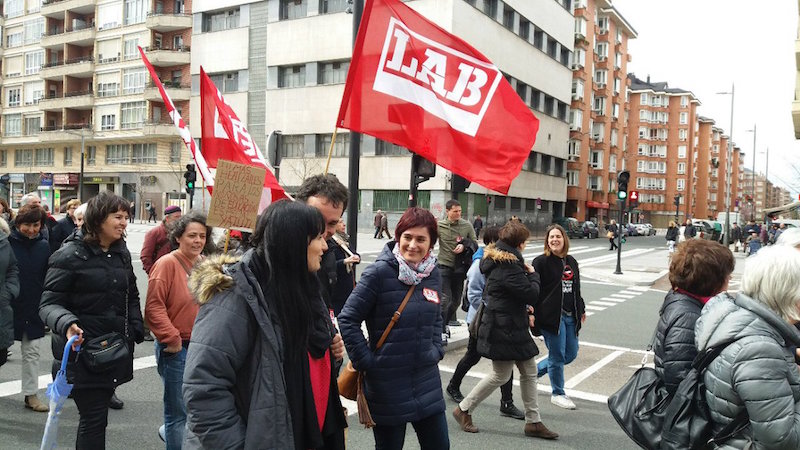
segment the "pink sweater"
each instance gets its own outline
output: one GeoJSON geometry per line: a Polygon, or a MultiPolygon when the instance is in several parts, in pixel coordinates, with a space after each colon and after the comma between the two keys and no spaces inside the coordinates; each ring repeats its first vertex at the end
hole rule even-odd
{"type": "Polygon", "coordinates": [[[188,288],[188,275],[184,267],[192,269],[193,263],[176,249],[155,262],[150,272],[145,309],[145,317],[150,329],[158,341],[166,345],[180,345],[182,340],[189,340],[194,322],[199,308],[188,288]]]}

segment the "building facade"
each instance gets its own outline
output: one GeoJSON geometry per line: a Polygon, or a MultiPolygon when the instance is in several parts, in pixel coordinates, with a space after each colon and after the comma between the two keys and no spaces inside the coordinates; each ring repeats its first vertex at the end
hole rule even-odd
{"type": "MultiPolygon", "coordinates": [[[[256,141],[277,168],[280,182],[291,191],[307,176],[323,172],[330,147],[334,147],[329,169],[348,185],[349,131],[339,129],[334,140],[333,133],[352,51],[352,15],[346,13],[347,0],[271,0],[256,2],[194,0],[195,32],[191,72],[194,80],[201,67],[212,76],[237,77],[236,89],[222,91],[254,137],[261,134],[263,142],[256,141]],[[198,29],[197,25],[214,17],[238,17],[237,27],[198,29]]],[[[521,217],[532,229],[543,228],[556,216],[564,216],[571,70],[573,43],[573,18],[569,2],[562,0],[419,0],[406,3],[429,19],[473,45],[501,69],[517,93],[541,120],[537,140],[519,176],[514,181],[507,197],[474,184],[458,196],[467,219],[479,214],[492,222],[504,223],[512,214],[521,217]]],[[[376,209],[390,212],[390,221],[407,208],[411,161],[408,150],[367,136],[361,136],[359,224],[363,228],[369,228],[376,209]]],[[[445,201],[451,197],[450,173],[439,168],[435,177],[419,186],[418,204],[443,217],[445,201]]],[[[199,113],[199,92],[194,91],[192,101],[193,116],[199,113]]],[[[199,137],[199,121],[191,122],[192,135],[199,137]]]]}
{"type": "Polygon", "coordinates": [[[570,139],[568,144],[567,199],[566,215],[576,218],[580,221],[594,220],[602,224],[619,213],[616,192],[617,172],[623,169],[627,140],[627,65],[631,58],[628,52],[628,40],[637,37],[636,32],[608,0],[580,0],[575,3],[574,51],[571,66],[573,71],[570,119],[570,139]]]}
{"type": "Polygon", "coordinates": [[[137,203],[140,215],[151,203],[159,210],[167,203],[181,203],[183,165],[191,160],[168,119],[161,97],[150,82],[136,46],[142,46],[179,109],[188,117],[190,90],[191,0],[121,0],[111,1],[83,0],[14,0],[4,3],[2,74],[2,137],[0,141],[0,170],[9,173],[8,195],[14,208],[24,192],[36,191],[51,208],[56,209],[69,198],[88,198],[107,188],[137,203]],[[83,193],[77,192],[81,172],[83,176],[83,193]]]}

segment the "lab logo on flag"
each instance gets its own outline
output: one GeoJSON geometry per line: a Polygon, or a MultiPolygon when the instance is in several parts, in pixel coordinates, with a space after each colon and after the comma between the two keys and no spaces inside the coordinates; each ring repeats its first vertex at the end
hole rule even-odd
{"type": "Polygon", "coordinates": [[[503,75],[494,65],[480,60],[439,43],[411,30],[403,23],[392,17],[389,24],[373,86],[374,90],[416,105],[448,123],[453,129],[473,137],[477,134],[478,129],[503,75]]]}

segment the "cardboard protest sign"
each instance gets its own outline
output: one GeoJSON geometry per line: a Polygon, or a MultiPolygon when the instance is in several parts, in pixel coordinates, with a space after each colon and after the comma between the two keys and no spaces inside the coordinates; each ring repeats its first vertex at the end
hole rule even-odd
{"type": "Polygon", "coordinates": [[[225,160],[219,160],[216,170],[214,190],[208,215],[207,224],[211,226],[249,231],[255,228],[261,196],[263,191],[264,179],[266,172],[266,168],[236,163],[225,160]]]}

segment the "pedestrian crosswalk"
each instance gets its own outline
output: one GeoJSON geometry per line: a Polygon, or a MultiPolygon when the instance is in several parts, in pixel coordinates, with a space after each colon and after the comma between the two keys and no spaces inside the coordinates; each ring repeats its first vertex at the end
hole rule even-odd
{"type": "Polygon", "coordinates": [[[586,315],[589,316],[615,306],[622,303],[636,298],[645,292],[649,290],[649,287],[643,286],[631,286],[622,289],[618,292],[607,295],[598,299],[590,300],[586,299],[586,315]]]}

